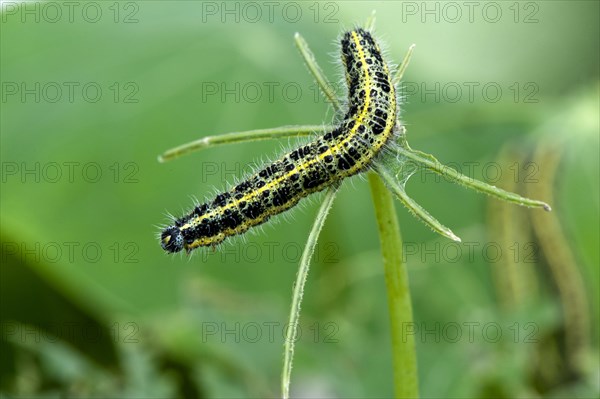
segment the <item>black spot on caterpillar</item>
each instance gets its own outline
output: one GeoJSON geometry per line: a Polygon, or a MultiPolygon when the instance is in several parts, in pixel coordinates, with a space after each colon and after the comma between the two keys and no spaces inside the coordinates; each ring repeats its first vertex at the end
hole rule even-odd
{"type": "Polygon", "coordinates": [[[341,41],[341,52],[348,89],[348,109],[338,127],[308,143],[289,152],[229,190],[218,195],[211,201],[197,206],[187,215],[174,221],[172,225],[163,230],[160,240],[163,250],[173,253],[184,249],[188,252],[200,246],[215,246],[229,237],[240,234],[295,206],[302,198],[326,188],[348,177],[364,171],[391,139],[396,121],[396,96],[389,69],[382,57],[380,49],[369,32],[358,28],[344,34],[341,41]]]}

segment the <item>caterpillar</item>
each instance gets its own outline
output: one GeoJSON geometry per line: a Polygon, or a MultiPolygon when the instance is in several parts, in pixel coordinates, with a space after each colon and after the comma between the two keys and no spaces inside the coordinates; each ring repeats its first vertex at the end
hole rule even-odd
{"type": "Polygon", "coordinates": [[[188,253],[197,247],[217,245],[229,237],[240,234],[295,206],[301,199],[313,193],[320,191],[349,177],[364,171],[392,138],[397,114],[396,95],[388,67],[381,54],[381,50],[369,32],[359,28],[343,33],[341,41],[341,54],[348,90],[348,109],[336,128],[280,157],[229,190],[219,194],[211,201],[198,205],[187,215],[175,220],[173,224],[162,231],[160,238],[162,248],[171,254],[185,249],[188,253]]]}

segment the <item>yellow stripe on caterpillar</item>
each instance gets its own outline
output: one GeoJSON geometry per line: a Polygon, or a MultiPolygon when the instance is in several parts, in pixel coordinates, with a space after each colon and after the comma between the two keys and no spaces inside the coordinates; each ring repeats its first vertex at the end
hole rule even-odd
{"type": "Polygon", "coordinates": [[[172,225],[163,230],[161,237],[161,246],[168,252],[190,251],[201,246],[215,246],[229,237],[243,233],[253,227],[265,222],[271,217],[292,208],[303,198],[366,169],[392,137],[396,119],[396,95],[388,67],[382,57],[380,49],[369,32],[358,28],[344,34],[341,41],[341,50],[348,86],[348,110],[337,128],[290,152],[264,167],[228,191],[219,194],[211,201],[197,206],[187,215],[174,221],[172,225]]]}

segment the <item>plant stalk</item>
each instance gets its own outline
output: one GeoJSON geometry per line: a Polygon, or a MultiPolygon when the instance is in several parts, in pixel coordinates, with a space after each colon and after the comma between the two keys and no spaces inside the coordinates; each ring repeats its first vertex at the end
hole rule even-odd
{"type": "Polygon", "coordinates": [[[406,334],[407,327],[413,324],[411,300],[406,265],[403,261],[402,252],[402,241],[392,196],[379,176],[372,172],[368,174],[379,233],[382,253],[390,319],[393,370],[395,398],[418,398],[418,381],[416,355],[414,337],[410,334],[406,334]]]}

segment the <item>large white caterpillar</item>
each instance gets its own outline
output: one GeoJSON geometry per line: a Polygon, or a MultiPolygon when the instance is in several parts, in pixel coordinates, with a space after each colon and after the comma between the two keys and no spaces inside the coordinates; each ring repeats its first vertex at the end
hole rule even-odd
{"type": "Polygon", "coordinates": [[[338,127],[307,144],[297,148],[278,159],[229,190],[218,195],[211,201],[197,206],[187,215],[175,220],[174,224],[164,229],[160,239],[162,248],[168,252],[178,252],[184,249],[188,252],[200,246],[216,246],[228,237],[244,233],[252,227],[264,223],[272,216],[288,210],[309,194],[320,191],[345,178],[363,171],[391,140],[396,120],[396,96],[389,69],[382,57],[380,49],[369,32],[359,28],[344,33],[341,42],[341,49],[348,87],[348,109],[338,127]]]}

